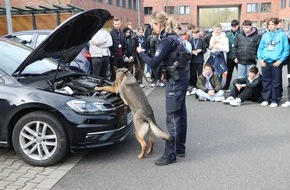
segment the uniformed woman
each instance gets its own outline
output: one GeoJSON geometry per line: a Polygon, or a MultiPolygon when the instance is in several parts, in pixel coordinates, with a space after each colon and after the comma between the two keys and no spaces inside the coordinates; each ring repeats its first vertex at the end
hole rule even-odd
{"type": "MultiPolygon", "coordinates": [[[[156,165],[162,166],[170,164],[176,162],[176,156],[185,157],[185,147],[187,127],[187,117],[186,106],[185,102],[186,92],[189,82],[189,72],[187,67],[177,67],[177,76],[173,76],[166,74],[167,78],[166,89],[166,121],[167,129],[174,141],[166,141],[164,154],[158,159],[155,162],[156,165]]],[[[174,30],[172,21],[165,12],[154,12],[151,16],[151,22],[152,28],[155,33],[159,35],[161,41],[158,46],[155,54],[152,58],[145,54],[142,50],[141,46],[137,47],[137,51],[144,62],[148,64],[150,68],[156,68],[163,60],[165,67],[171,66],[173,65],[172,61],[176,55],[177,47],[176,41],[169,35],[177,35],[174,30]]]]}

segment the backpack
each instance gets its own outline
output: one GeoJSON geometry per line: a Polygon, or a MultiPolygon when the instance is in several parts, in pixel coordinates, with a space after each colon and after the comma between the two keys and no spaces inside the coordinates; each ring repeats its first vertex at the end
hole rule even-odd
{"type": "Polygon", "coordinates": [[[177,48],[172,52],[172,54],[171,58],[173,59],[172,62],[173,63],[178,62],[178,66],[183,67],[187,66],[190,61],[191,61],[192,55],[192,48],[191,44],[182,37],[183,36],[177,35],[168,35],[168,37],[176,41],[175,42],[173,45],[174,47],[176,44],[177,48]]]}

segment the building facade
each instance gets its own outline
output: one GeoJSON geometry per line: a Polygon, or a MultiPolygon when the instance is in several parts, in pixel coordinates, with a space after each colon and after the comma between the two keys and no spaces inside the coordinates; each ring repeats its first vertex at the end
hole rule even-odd
{"type": "MultiPolygon", "coordinates": [[[[263,20],[268,17],[278,17],[281,21],[281,27],[285,30],[290,30],[290,0],[233,0],[229,1],[217,0],[197,0],[193,1],[189,0],[166,0],[162,1],[148,0],[144,0],[144,15],[145,13],[144,22],[149,24],[149,16],[152,12],[157,11],[164,11],[166,12],[184,27],[189,23],[193,24],[199,27],[203,25],[204,20],[214,20],[213,17],[221,17],[221,14],[226,14],[226,12],[221,13],[217,12],[215,14],[212,10],[212,14],[209,16],[203,13],[203,10],[210,9],[229,8],[229,10],[233,9],[237,10],[236,17],[232,19],[237,19],[241,22],[246,19],[252,21],[254,26],[259,28],[263,26],[263,20]]],[[[221,20],[218,22],[231,22],[228,20],[221,20]]],[[[216,23],[212,23],[211,22],[212,26],[216,23]]]]}
{"type": "MultiPolygon", "coordinates": [[[[77,7],[81,10],[87,10],[96,8],[105,9],[109,11],[112,16],[118,17],[122,19],[123,27],[128,21],[132,22],[134,27],[143,26],[144,22],[143,5],[143,0],[10,0],[12,19],[13,32],[22,30],[41,29],[53,29],[62,22],[72,15],[77,12],[70,11],[72,12],[63,13],[59,14],[57,10],[53,13],[47,9],[60,9],[70,7],[70,6],[77,7]]],[[[0,35],[7,34],[8,30],[6,21],[5,0],[0,0],[0,35]]],[[[112,27],[109,23],[106,27],[112,27]]]]}

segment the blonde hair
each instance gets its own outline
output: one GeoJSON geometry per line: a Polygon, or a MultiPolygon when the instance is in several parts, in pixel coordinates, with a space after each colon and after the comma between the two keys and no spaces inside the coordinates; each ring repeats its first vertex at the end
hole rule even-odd
{"type": "Polygon", "coordinates": [[[151,16],[151,20],[152,20],[159,23],[160,25],[164,27],[165,31],[165,32],[170,33],[176,32],[174,30],[174,25],[173,20],[169,17],[168,16],[165,12],[155,11],[157,12],[154,12],[151,16]]]}
{"type": "Polygon", "coordinates": [[[216,24],[212,27],[214,28],[218,28],[222,29],[222,25],[219,23],[216,24]]]}

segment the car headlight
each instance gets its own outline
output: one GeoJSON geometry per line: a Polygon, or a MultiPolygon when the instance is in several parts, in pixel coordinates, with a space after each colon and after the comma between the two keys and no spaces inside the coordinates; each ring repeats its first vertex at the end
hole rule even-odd
{"type": "Polygon", "coordinates": [[[112,104],[108,104],[104,103],[91,101],[81,100],[72,100],[66,103],[71,109],[72,109],[76,112],[84,114],[86,113],[93,114],[99,111],[108,111],[113,110],[115,109],[113,105],[112,104]]]}

